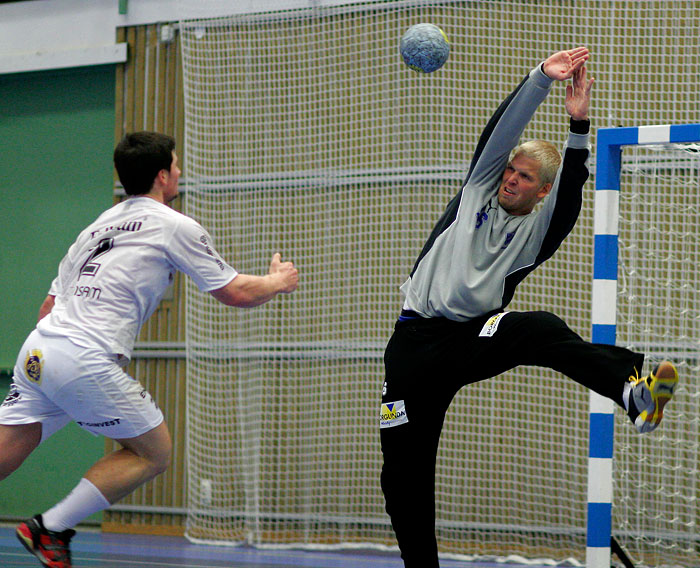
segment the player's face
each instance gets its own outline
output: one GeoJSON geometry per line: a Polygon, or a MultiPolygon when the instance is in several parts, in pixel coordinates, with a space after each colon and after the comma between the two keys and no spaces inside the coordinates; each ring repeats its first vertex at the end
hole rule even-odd
{"type": "Polygon", "coordinates": [[[178,187],[181,171],[178,166],[178,155],[174,152],[172,152],[173,158],[169,172],[167,182],[163,192],[163,196],[166,203],[168,203],[178,196],[178,187]]]}
{"type": "Polygon", "coordinates": [[[499,205],[511,215],[525,215],[530,213],[538,202],[550,192],[551,184],[542,184],[539,175],[540,163],[536,160],[519,154],[509,163],[504,172],[498,194],[499,205]]]}

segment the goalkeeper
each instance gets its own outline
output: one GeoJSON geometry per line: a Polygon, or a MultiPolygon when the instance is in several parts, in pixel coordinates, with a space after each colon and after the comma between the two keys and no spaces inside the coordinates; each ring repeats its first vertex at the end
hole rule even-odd
{"type": "Polygon", "coordinates": [[[291,262],[282,262],[278,253],[273,256],[267,276],[240,274],[220,257],[206,231],[194,220],[166,206],[178,195],[179,170],[172,137],[153,132],[138,132],[125,136],[114,151],[114,163],[128,199],[104,212],[80,234],[63,259],[39,314],[39,321],[19,353],[10,391],[0,407],[0,480],[13,473],[38,445],[73,419],[85,430],[116,440],[123,448],[106,456],[91,467],[70,494],[51,509],[20,524],[16,529],[20,542],[46,566],[65,568],[71,567],[70,543],[75,525],[88,516],[111,505],[168,468],[173,444],[162,413],[149,393],[122,369],[129,359],[140,328],[156,308],[177,270],[190,276],[200,289],[228,306],[253,307],[296,289],[299,275],[291,262]]]}
{"type": "Polygon", "coordinates": [[[574,226],[581,207],[582,188],[588,176],[589,138],[589,104],[594,80],[586,77],[587,48],[580,47],[556,53],[532,70],[498,108],[481,135],[463,188],[451,201],[429,237],[407,281],[401,287],[406,301],[385,353],[386,380],[383,387],[380,423],[381,443],[384,461],[380,480],[386,504],[406,568],[434,568],[439,566],[435,529],[435,463],[444,416],[455,394],[465,385],[495,376],[519,365],[533,365],[552,368],[624,407],[640,433],[652,430],[660,423],[664,404],[671,398],[678,378],[671,362],[661,362],[649,377],[638,378],[645,356],[622,348],[585,342],[555,315],[547,312],[504,312],[518,284],[538,266],[551,257],[574,226]],[[573,80],[566,88],[565,108],[570,118],[570,130],[562,157],[554,146],[544,141],[530,141],[516,147],[522,132],[550,90],[553,81],[573,80]]]}

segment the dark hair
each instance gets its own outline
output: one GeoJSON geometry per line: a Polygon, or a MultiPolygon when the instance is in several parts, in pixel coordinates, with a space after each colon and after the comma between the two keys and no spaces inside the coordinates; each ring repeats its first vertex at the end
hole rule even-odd
{"type": "Polygon", "coordinates": [[[147,193],[152,189],[155,178],[162,169],[170,170],[173,158],[172,153],[175,147],[175,140],[170,136],[156,132],[142,131],[125,135],[115,148],[114,155],[114,163],[121,183],[127,195],[139,195],[147,193]]]}

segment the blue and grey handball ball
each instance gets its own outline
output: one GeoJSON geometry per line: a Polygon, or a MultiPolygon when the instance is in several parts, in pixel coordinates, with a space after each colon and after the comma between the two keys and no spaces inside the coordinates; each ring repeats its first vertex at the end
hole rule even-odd
{"type": "Polygon", "coordinates": [[[429,73],[437,70],[444,65],[448,58],[450,49],[450,45],[446,35],[440,27],[429,23],[421,23],[412,26],[405,32],[400,42],[400,53],[405,63],[416,72],[429,73]]]}

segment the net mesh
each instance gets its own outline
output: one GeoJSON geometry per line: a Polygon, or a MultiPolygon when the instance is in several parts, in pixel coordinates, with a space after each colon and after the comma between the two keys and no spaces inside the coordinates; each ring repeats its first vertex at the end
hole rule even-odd
{"type": "Polygon", "coordinates": [[[696,379],[700,370],[700,298],[697,292],[697,270],[700,252],[700,144],[632,147],[625,149],[621,179],[618,309],[618,343],[646,353],[651,360],[672,359],[677,366],[681,380],[676,396],[666,411],[663,425],[650,436],[638,436],[624,423],[629,420],[621,411],[618,415],[614,469],[615,485],[614,516],[617,532],[631,554],[646,566],[678,565],[689,566],[697,563],[698,553],[697,523],[698,519],[697,501],[700,496],[698,447],[700,415],[700,394],[696,379]]]}
{"type": "MultiPolygon", "coordinates": [[[[347,2],[317,0],[306,9],[258,11],[180,22],[185,91],[187,212],[210,230],[220,251],[241,272],[263,274],[274,251],[295,262],[301,272],[298,291],[252,310],[229,310],[188,284],[188,536],[195,540],[268,546],[383,546],[395,543],[378,483],[381,462],[377,421],[383,373],[382,354],[402,302],[398,291],[437,218],[461,184],[481,130],[499,103],[537,62],[559,49],[586,44],[594,54],[589,68],[596,79],[593,115],[596,126],[700,122],[696,98],[700,60],[700,6],[693,2],[605,1],[347,2]],[[427,77],[412,72],[400,61],[397,42],[406,28],[423,20],[441,25],[453,44],[446,67],[427,77]]],[[[584,561],[588,431],[587,396],[583,388],[546,369],[524,368],[460,391],[447,414],[438,460],[436,498],[439,545],[445,554],[541,557],[584,561]]],[[[553,310],[584,337],[590,337],[592,263],[593,183],[588,182],[579,223],[555,256],[520,285],[511,309],[553,310]]],[[[557,85],[526,130],[524,139],[543,138],[562,145],[567,132],[563,87],[557,85]]],[[[660,468],[668,490],[677,482],[673,455],[660,468]]],[[[197,0],[195,8],[219,14],[225,3],[197,0]]],[[[643,462],[657,457],[646,445],[630,453],[643,462]]],[[[676,430],[687,427],[672,419],[676,430]]]]}

